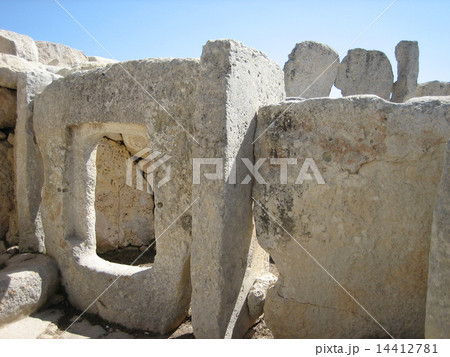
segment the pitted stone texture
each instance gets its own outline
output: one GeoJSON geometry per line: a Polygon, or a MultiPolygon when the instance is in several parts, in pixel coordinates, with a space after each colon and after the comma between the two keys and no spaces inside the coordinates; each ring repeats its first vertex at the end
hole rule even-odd
{"type": "Polygon", "coordinates": [[[44,41],[35,41],[39,52],[39,62],[46,65],[61,66],[74,66],[82,64],[88,62],[88,59],[81,50],[74,49],[70,47],[61,44],[44,41]]]}
{"type": "Polygon", "coordinates": [[[31,37],[13,32],[0,29],[0,53],[2,53],[17,56],[26,60],[36,62],[38,61],[38,50],[34,41],[31,37]]]}
{"type": "Polygon", "coordinates": [[[124,135],[123,136],[123,140],[124,144],[129,152],[133,155],[137,154],[140,151],[146,148],[147,144],[146,140],[142,136],[124,135]]]}
{"type": "Polygon", "coordinates": [[[43,229],[40,212],[41,194],[43,182],[43,172],[41,155],[38,147],[36,141],[33,124],[34,120],[33,115],[33,101],[36,95],[39,93],[58,76],[48,72],[38,70],[24,73],[19,73],[17,87],[17,121],[15,131],[15,142],[14,158],[16,175],[15,180],[16,186],[17,208],[17,221],[19,236],[19,243],[21,252],[45,252],[43,229]]]}
{"type": "Polygon", "coordinates": [[[449,96],[450,94],[450,82],[432,81],[428,82],[424,83],[418,84],[415,94],[415,97],[432,96],[449,96]]]}
{"type": "Polygon", "coordinates": [[[105,67],[110,65],[110,63],[94,62],[88,62],[80,64],[69,67],[62,67],[64,68],[59,67],[58,71],[56,73],[61,76],[65,77],[73,73],[81,72],[82,71],[86,71],[102,67],[105,67]]]}
{"type": "Polygon", "coordinates": [[[450,140],[446,147],[443,172],[437,195],[436,204],[434,211],[429,259],[428,280],[428,288],[426,314],[425,325],[425,338],[450,338],[450,266],[449,262],[450,250],[450,140]]]}
{"type": "Polygon", "coordinates": [[[0,271],[0,326],[10,322],[27,316],[35,312],[44,305],[48,298],[53,295],[56,290],[59,283],[57,264],[54,260],[47,256],[31,254],[23,254],[10,259],[7,263],[7,267],[0,271]],[[13,259],[19,257],[21,259],[13,259]]]}
{"type": "Polygon", "coordinates": [[[35,62],[30,62],[16,56],[5,54],[0,53],[0,87],[4,87],[12,89],[17,89],[17,84],[19,73],[36,72],[46,72],[46,68],[42,64],[35,62]]]}
{"type": "Polygon", "coordinates": [[[118,61],[108,58],[107,58],[96,56],[88,56],[88,61],[91,62],[96,62],[106,64],[112,63],[116,63],[118,61]]]}
{"type": "Polygon", "coordinates": [[[126,185],[126,163],[131,156],[124,145],[104,138],[100,141],[97,151],[97,159],[96,204],[96,228],[97,252],[103,252],[131,245],[136,246],[148,245],[154,239],[153,198],[151,194],[126,185]]]}
{"type": "MultiPolygon", "coordinates": [[[[251,192],[251,185],[240,185],[247,173],[240,158],[251,158],[256,111],[260,106],[278,102],[284,98],[284,88],[283,73],[277,64],[258,51],[249,48],[238,42],[230,40],[208,41],[202,49],[200,83],[197,92],[198,97],[195,115],[195,129],[194,134],[200,145],[193,145],[193,158],[223,158],[224,178],[228,179],[232,174],[234,162],[237,162],[237,184],[229,184],[222,180],[209,180],[201,179],[201,185],[193,185],[193,198],[200,197],[193,207],[193,220],[192,224],[194,241],[191,251],[192,302],[193,326],[195,336],[199,338],[222,338],[234,328],[228,326],[243,285],[250,287],[256,277],[252,274],[246,277],[248,254],[253,230],[251,192]]],[[[210,166],[205,170],[211,170],[210,166]]]]}
{"type": "Polygon", "coordinates": [[[0,180],[1,184],[0,187],[0,240],[4,238],[9,228],[10,215],[14,209],[14,178],[12,158],[12,147],[7,141],[0,141],[0,162],[2,163],[0,166],[0,180]]]}
{"type": "MultiPolygon", "coordinates": [[[[111,321],[130,327],[165,333],[177,327],[188,314],[191,291],[189,264],[191,240],[191,213],[189,209],[192,199],[191,191],[192,171],[188,163],[192,162],[191,152],[192,138],[145,92],[148,91],[189,132],[193,131],[193,115],[196,102],[195,93],[198,79],[199,61],[194,59],[178,60],[152,60],[124,62],[88,72],[75,73],[52,83],[34,101],[34,127],[38,144],[41,149],[44,167],[44,184],[42,194],[42,217],[48,253],[56,259],[71,303],[79,309],[86,309],[93,301],[97,301],[89,311],[111,321]],[[96,256],[95,209],[96,147],[99,141],[110,133],[146,136],[151,153],[158,151],[170,156],[171,180],[161,187],[154,185],[154,226],[158,253],[151,268],[131,267],[108,262],[96,256]],[[117,278],[116,282],[97,300],[98,296],[117,278]],[[140,87],[123,68],[127,70],[145,89],[140,87]]],[[[157,184],[164,178],[165,171],[163,166],[154,172],[157,184]]],[[[136,187],[134,169],[132,187],[136,187]]]]}
{"type": "Polygon", "coordinates": [[[274,288],[269,290],[265,306],[265,320],[276,338],[343,338],[386,337],[386,333],[337,285],[299,245],[300,244],[343,286],[365,307],[386,330],[396,338],[423,338],[424,330],[428,259],[433,209],[443,166],[442,160],[446,141],[450,135],[450,101],[442,97],[411,100],[404,104],[394,104],[373,96],[356,96],[336,99],[313,99],[263,108],[259,111],[256,136],[268,127],[268,131],[255,143],[255,158],[299,158],[299,165],[288,165],[288,185],[280,185],[280,165],[263,165],[259,171],[269,185],[254,184],[253,194],[257,202],[254,207],[257,236],[261,246],[269,252],[279,272],[279,278],[274,288]],[[326,184],[318,184],[316,180],[295,184],[301,166],[306,158],[313,158],[326,184]],[[279,119],[269,128],[275,117],[279,119]]]}
{"type": "Polygon", "coordinates": [[[284,67],[284,74],[286,94],[287,97],[300,97],[304,98],[325,97],[329,96],[330,92],[335,80],[339,66],[339,54],[327,45],[312,41],[305,41],[297,44],[289,56],[289,58],[284,67]]]}
{"type": "Polygon", "coordinates": [[[419,49],[417,41],[400,41],[395,48],[395,54],[397,62],[397,81],[393,84],[392,102],[404,102],[415,96],[416,89],[419,70],[419,49]]]}
{"type": "Polygon", "coordinates": [[[15,90],[0,87],[0,128],[14,128],[15,126],[17,113],[16,106],[17,108],[16,92],[15,90]]]}
{"type": "Polygon", "coordinates": [[[249,293],[247,300],[247,304],[249,311],[250,316],[255,319],[260,318],[264,311],[264,305],[266,298],[268,289],[274,286],[277,280],[276,276],[270,273],[268,273],[256,279],[249,293]]]}
{"type": "Polygon", "coordinates": [[[340,64],[335,82],[335,86],[341,90],[343,96],[362,94],[374,94],[389,101],[393,85],[393,75],[391,63],[385,54],[379,51],[370,51],[362,49],[353,49],[349,51],[340,64]]]}

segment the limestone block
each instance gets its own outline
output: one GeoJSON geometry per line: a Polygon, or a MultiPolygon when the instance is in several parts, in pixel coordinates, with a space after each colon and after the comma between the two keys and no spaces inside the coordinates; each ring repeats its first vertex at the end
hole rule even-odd
{"type": "Polygon", "coordinates": [[[53,295],[56,290],[59,283],[57,264],[54,260],[47,256],[43,255],[37,255],[28,253],[20,260],[13,261],[13,258],[7,262],[7,267],[0,271],[0,296],[2,297],[0,301],[0,326],[15,320],[28,316],[36,311],[43,306],[49,297],[53,295]]]}
{"type": "Polygon", "coordinates": [[[395,54],[397,62],[397,80],[393,86],[392,101],[397,102],[403,102],[415,96],[416,89],[419,70],[419,49],[417,41],[400,41],[395,48],[395,54]]]}
{"type": "Polygon", "coordinates": [[[43,182],[43,174],[42,161],[40,151],[37,145],[33,125],[34,121],[33,114],[33,98],[39,93],[58,76],[48,72],[38,70],[30,72],[20,73],[18,77],[17,92],[17,120],[15,134],[15,143],[14,158],[16,175],[15,180],[16,186],[18,231],[20,235],[19,244],[21,252],[44,252],[44,235],[40,213],[41,193],[43,182]]]}
{"type": "Polygon", "coordinates": [[[339,54],[327,45],[312,41],[305,41],[300,43],[297,43],[284,67],[284,72],[286,96],[291,97],[299,97],[308,98],[329,96],[330,92],[335,80],[339,66],[339,54]]]}
{"type": "Polygon", "coordinates": [[[0,128],[14,128],[15,126],[17,113],[16,112],[17,101],[16,100],[16,91],[11,89],[5,88],[0,87],[0,128]]]}
{"type": "Polygon", "coordinates": [[[444,165],[442,176],[437,195],[436,203],[434,211],[429,259],[428,280],[428,288],[426,308],[425,329],[425,338],[450,338],[450,264],[449,260],[450,252],[450,140],[446,146],[444,165]]]}
{"type": "Polygon", "coordinates": [[[0,183],[1,181],[0,190],[0,239],[3,239],[9,228],[10,215],[14,208],[14,180],[13,167],[12,163],[9,159],[13,147],[7,141],[0,141],[0,162],[2,163],[0,167],[0,183]]]}
{"type": "Polygon", "coordinates": [[[35,62],[30,62],[16,56],[0,53],[0,87],[4,87],[12,89],[16,89],[17,87],[18,75],[21,73],[41,71],[46,72],[46,68],[42,64],[35,62]]]}
{"type": "Polygon", "coordinates": [[[153,196],[146,191],[140,191],[126,185],[126,163],[131,156],[125,146],[104,138],[100,142],[97,150],[96,163],[97,167],[96,196],[96,227],[97,251],[102,252],[112,250],[130,245],[137,246],[148,245],[154,239],[153,196]]]}
{"type": "Polygon", "coordinates": [[[260,318],[264,311],[264,305],[268,290],[276,284],[277,277],[270,273],[267,273],[256,279],[250,291],[247,299],[247,303],[249,311],[250,316],[255,319],[260,318]]]}
{"type": "Polygon", "coordinates": [[[372,95],[333,99],[313,99],[265,107],[258,112],[256,135],[269,128],[255,143],[255,158],[298,158],[298,165],[287,165],[287,184],[280,184],[280,165],[263,165],[259,171],[268,184],[255,184],[253,191],[256,230],[259,243],[272,257],[279,272],[279,278],[274,288],[269,290],[264,309],[266,322],[276,338],[342,338],[387,337],[386,332],[319,266],[317,261],[395,338],[423,338],[424,332],[428,260],[433,210],[437,189],[442,172],[444,147],[450,133],[450,102],[446,97],[415,99],[403,104],[389,103],[372,95]],[[310,176],[295,183],[307,158],[313,159],[325,184],[319,184],[310,164],[306,167],[310,176]]]}
{"type": "Polygon", "coordinates": [[[64,68],[59,67],[59,69],[57,72],[57,74],[64,77],[70,74],[93,69],[108,66],[109,64],[110,63],[94,62],[87,62],[82,64],[76,65],[69,67],[62,67],[64,68]]]}
{"type": "Polygon", "coordinates": [[[91,62],[97,62],[106,64],[110,63],[114,63],[118,61],[108,58],[107,58],[96,56],[88,56],[88,61],[91,62]]]}
{"type": "MultiPolygon", "coordinates": [[[[202,179],[199,185],[193,185],[193,197],[199,198],[193,209],[193,220],[192,225],[194,241],[191,251],[192,306],[192,320],[195,337],[200,338],[223,338],[227,332],[242,286],[250,288],[255,278],[253,274],[245,278],[247,267],[248,255],[253,229],[251,191],[251,184],[240,184],[248,174],[240,158],[252,158],[252,144],[255,125],[254,117],[258,108],[263,105],[278,102],[284,98],[284,88],[283,73],[279,66],[260,52],[249,48],[238,42],[230,40],[208,41],[203,48],[201,59],[201,69],[194,123],[195,125],[194,135],[199,144],[193,146],[193,158],[222,158],[224,177],[218,180],[208,180],[202,179]],[[226,183],[232,175],[236,167],[236,184],[226,183]]],[[[246,294],[241,300],[244,305],[246,294]]]]}
{"type": "Polygon", "coordinates": [[[424,83],[418,84],[415,95],[415,97],[432,96],[449,96],[450,94],[450,82],[432,81],[424,83]]]}
{"type": "Polygon", "coordinates": [[[37,48],[39,53],[39,62],[45,65],[60,66],[74,66],[88,62],[88,59],[81,50],[74,49],[65,45],[44,41],[36,41],[37,48]]]}
{"type": "Polygon", "coordinates": [[[38,62],[38,50],[34,41],[31,37],[13,32],[0,29],[0,53],[2,53],[17,56],[24,59],[28,61],[38,62]]]}
{"type": "Polygon", "coordinates": [[[384,99],[389,100],[393,85],[393,75],[391,63],[385,54],[379,51],[370,51],[362,49],[353,49],[349,51],[340,64],[335,82],[335,86],[340,89],[343,96],[359,94],[374,94],[384,99]]]}
{"type": "MultiPolygon", "coordinates": [[[[126,62],[70,75],[51,84],[34,100],[34,127],[38,144],[41,149],[44,171],[44,184],[42,194],[42,217],[47,252],[57,260],[70,302],[79,309],[84,309],[93,303],[89,311],[111,321],[130,327],[166,333],[177,327],[187,315],[190,301],[191,287],[189,271],[191,240],[192,171],[190,167],[192,138],[185,131],[192,133],[196,86],[198,81],[199,61],[194,59],[152,59],[126,62]],[[146,136],[150,153],[160,152],[170,156],[170,161],[154,171],[154,226],[157,254],[151,269],[110,263],[96,256],[95,195],[97,144],[109,133],[146,136]],[[173,173],[167,183],[159,185],[165,176],[167,165],[173,173]],[[180,125],[148,95],[146,90],[177,119],[180,125]],[[140,81],[146,92],[135,82],[123,68],[140,81]],[[109,287],[99,300],[95,299],[109,287]]],[[[137,189],[135,171],[133,166],[133,188],[137,189]]]]}

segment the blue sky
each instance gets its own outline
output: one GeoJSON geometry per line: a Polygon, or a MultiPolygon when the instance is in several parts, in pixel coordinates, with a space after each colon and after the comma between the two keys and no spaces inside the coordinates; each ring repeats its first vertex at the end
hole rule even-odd
{"type": "MultiPolygon", "coordinates": [[[[116,59],[123,60],[153,57],[199,57],[204,43],[210,39],[233,38],[262,51],[282,66],[296,43],[306,40],[313,40],[328,44],[344,56],[350,44],[393,0],[375,0],[353,1],[342,0],[306,1],[206,1],[202,0],[186,1],[152,1],[134,0],[130,1],[106,0],[58,0],[116,59]]],[[[352,44],[350,48],[376,49],[385,52],[390,59],[396,77],[395,45],[402,40],[419,40],[420,56],[419,82],[434,80],[450,81],[450,0],[398,0],[359,40],[352,44]]],[[[61,43],[82,50],[88,55],[109,56],[52,0],[0,0],[0,28],[26,34],[35,39],[61,43]]]]}

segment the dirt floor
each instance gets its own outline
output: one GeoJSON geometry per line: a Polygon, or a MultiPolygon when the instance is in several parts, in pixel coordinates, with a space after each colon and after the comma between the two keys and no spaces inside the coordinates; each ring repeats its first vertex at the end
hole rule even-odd
{"type": "MultiPolygon", "coordinates": [[[[73,308],[62,294],[57,294],[51,300],[49,305],[37,313],[31,316],[4,326],[0,328],[0,339],[9,338],[56,339],[84,339],[88,338],[99,339],[195,339],[190,316],[173,332],[165,335],[159,335],[147,331],[130,329],[123,326],[106,321],[96,315],[87,313],[80,317],[81,311],[73,308]]],[[[272,334],[265,324],[264,320],[260,319],[247,333],[244,337],[246,339],[269,339],[273,338],[272,334]]]]}
{"type": "MultiPolygon", "coordinates": [[[[9,338],[54,339],[60,338],[65,339],[83,339],[87,338],[110,339],[195,339],[190,316],[174,331],[165,335],[159,335],[147,331],[130,329],[120,325],[106,321],[96,315],[82,312],[72,307],[67,300],[63,287],[53,296],[45,307],[35,314],[5,326],[0,327],[0,339],[9,338]]],[[[131,264],[146,267],[152,266],[156,253],[155,249],[150,249],[144,252],[144,249],[136,247],[128,247],[111,252],[97,253],[101,258],[113,262],[123,264],[131,264]]],[[[262,318],[245,334],[244,339],[270,339],[274,337],[262,318]]],[[[270,272],[278,276],[275,266],[272,261],[270,272]]],[[[10,251],[13,255],[18,253],[10,251]]]]}

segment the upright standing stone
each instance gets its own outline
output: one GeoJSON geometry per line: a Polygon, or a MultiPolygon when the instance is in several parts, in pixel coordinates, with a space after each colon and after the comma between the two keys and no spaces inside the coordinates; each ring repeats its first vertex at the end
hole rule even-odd
{"type": "Polygon", "coordinates": [[[415,95],[419,70],[419,49],[417,41],[400,41],[395,48],[395,54],[397,62],[397,81],[393,84],[392,102],[404,102],[415,95]]]}
{"type": "Polygon", "coordinates": [[[44,234],[42,224],[40,211],[41,197],[41,191],[43,183],[43,171],[41,154],[36,142],[33,123],[33,109],[35,96],[43,90],[50,83],[59,76],[43,71],[36,71],[18,74],[17,105],[17,122],[15,132],[15,138],[16,142],[14,154],[15,167],[16,171],[16,187],[17,207],[19,238],[19,245],[22,252],[42,252],[45,250],[44,243],[44,234]]]}
{"type": "Polygon", "coordinates": [[[446,339],[450,338],[450,235],[450,140],[446,147],[443,172],[440,185],[438,190],[436,204],[434,212],[431,240],[428,274],[428,288],[426,312],[425,327],[425,338],[435,338],[446,339]]]}
{"type": "Polygon", "coordinates": [[[374,94],[384,99],[389,100],[393,85],[393,75],[391,63],[385,54],[379,51],[370,51],[362,49],[353,49],[349,51],[340,64],[335,82],[335,86],[341,90],[343,96],[362,94],[374,94]]]}
{"type": "MultiPolygon", "coordinates": [[[[251,188],[251,184],[241,184],[248,173],[240,158],[252,158],[256,111],[262,105],[279,102],[284,96],[283,73],[279,66],[260,52],[249,48],[238,42],[230,40],[210,41],[204,46],[201,58],[201,69],[196,110],[194,119],[195,135],[199,145],[193,145],[193,158],[219,158],[219,166],[223,165],[223,178],[216,180],[208,180],[202,177],[199,185],[193,184],[193,198],[199,198],[193,209],[193,243],[191,251],[192,307],[194,333],[197,338],[224,338],[242,286],[247,286],[248,291],[256,277],[252,274],[244,279],[246,271],[250,243],[253,230],[251,188]],[[237,174],[236,180],[234,176],[235,170],[237,174]]],[[[207,172],[212,172],[210,166],[207,172]]]]}
{"type": "Polygon", "coordinates": [[[327,45],[312,41],[303,41],[305,42],[297,43],[284,67],[284,72],[286,96],[291,97],[313,98],[314,97],[327,97],[329,94],[336,78],[339,65],[339,54],[327,45]]]}

